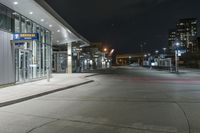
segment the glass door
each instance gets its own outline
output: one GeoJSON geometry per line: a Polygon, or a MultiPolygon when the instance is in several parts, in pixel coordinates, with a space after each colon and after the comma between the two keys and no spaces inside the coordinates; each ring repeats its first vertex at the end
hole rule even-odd
{"type": "Polygon", "coordinates": [[[31,51],[20,49],[16,49],[16,81],[19,82],[25,82],[30,80],[32,76],[31,65],[32,56],[31,51]]]}

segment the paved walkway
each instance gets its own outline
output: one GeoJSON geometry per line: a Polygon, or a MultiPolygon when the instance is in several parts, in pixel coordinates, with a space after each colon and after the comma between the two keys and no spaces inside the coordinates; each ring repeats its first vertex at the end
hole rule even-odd
{"type": "Polygon", "coordinates": [[[59,91],[81,85],[91,82],[93,81],[86,78],[86,77],[94,75],[94,73],[80,73],[78,74],[53,74],[51,80],[50,78],[50,82],[47,82],[47,79],[40,80],[38,81],[25,83],[23,84],[19,84],[3,88],[0,88],[0,107],[3,106],[5,106],[22,101],[23,101],[37,97],[59,91]]]}

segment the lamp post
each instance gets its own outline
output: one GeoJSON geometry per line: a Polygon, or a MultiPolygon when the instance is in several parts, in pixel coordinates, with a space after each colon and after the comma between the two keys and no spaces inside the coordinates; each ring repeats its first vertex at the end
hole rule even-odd
{"type": "Polygon", "coordinates": [[[133,57],[129,56],[128,59],[129,57],[129,66],[131,63],[131,58],[133,57]]]}
{"type": "Polygon", "coordinates": [[[159,57],[159,54],[158,56],[159,51],[157,50],[155,50],[155,56],[159,57]]]}
{"type": "Polygon", "coordinates": [[[147,54],[144,54],[143,65],[143,66],[147,66],[148,65],[147,62],[147,54]]]}
{"type": "Polygon", "coordinates": [[[175,45],[175,70],[178,74],[178,48],[180,44],[177,42],[175,45]]]}
{"type": "Polygon", "coordinates": [[[157,54],[160,52],[157,50],[154,52],[157,54]]]}
{"type": "Polygon", "coordinates": [[[164,53],[164,57],[165,56],[167,48],[163,48],[164,53]]]}

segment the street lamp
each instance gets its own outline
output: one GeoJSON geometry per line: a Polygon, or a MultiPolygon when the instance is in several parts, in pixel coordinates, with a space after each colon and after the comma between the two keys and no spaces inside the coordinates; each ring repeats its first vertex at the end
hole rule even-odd
{"type": "Polygon", "coordinates": [[[160,52],[157,50],[154,52],[157,54],[160,52]]]}
{"type": "Polygon", "coordinates": [[[178,41],[175,45],[175,71],[178,72],[178,48],[180,44],[178,41]]]}
{"type": "Polygon", "coordinates": [[[165,56],[166,49],[168,48],[163,48],[164,54],[165,56]]]}
{"type": "Polygon", "coordinates": [[[131,58],[133,57],[129,56],[128,58],[129,66],[131,63],[131,58]]]}
{"type": "Polygon", "coordinates": [[[107,52],[107,48],[104,48],[103,51],[106,52],[107,52]]]}
{"type": "Polygon", "coordinates": [[[163,56],[165,59],[166,53],[167,48],[163,48],[163,53],[164,51],[163,56]]]}
{"type": "Polygon", "coordinates": [[[158,53],[160,52],[157,50],[155,52],[156,55],[155,56],[159,57],[158,53]]]}

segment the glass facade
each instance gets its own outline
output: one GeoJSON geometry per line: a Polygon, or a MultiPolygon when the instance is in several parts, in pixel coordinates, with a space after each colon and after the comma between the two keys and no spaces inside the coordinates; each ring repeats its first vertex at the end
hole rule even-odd
{"type": "Polygon", "coordinates": [[[52,68],[53,72],[60,73],[65,73],[67,69],[67,52],[65,51],[61,51],[57,52],[53,52],[52,64],[52,68]]]}
{"type": "Polygon", "coordinates": [[[12,31],[11,27],[12,29],[11,19],[12,21],[12,13],[13,11],[5,6],[0,4],[0,29],[2,29],[6,31],[10,32],[12,31]]]}
{"type": "Polygon", "coordinates": [[[28,41],[14,41],[14,39],[12,44],[15,52],[15,64],[16,78],[16,82],[22,82],[44,77],[47,75],[47,71],[50,69],[51,59],[51,32],[47,29],[41,26],[33,21],[14,11],[10,9],[5,6],[0,4],[0,30],[1,30],[12,33],[39,33],[39,38],[38,40],[28,41]]]}

